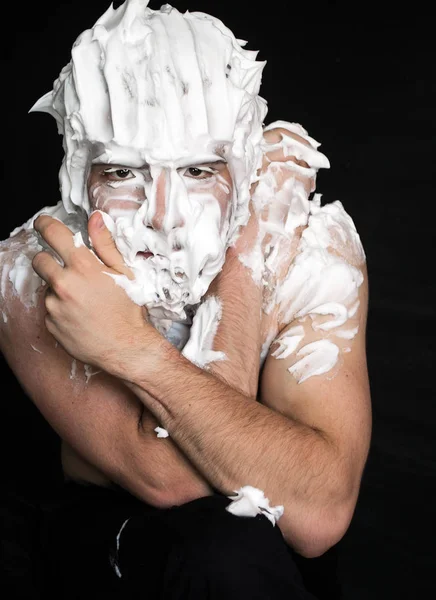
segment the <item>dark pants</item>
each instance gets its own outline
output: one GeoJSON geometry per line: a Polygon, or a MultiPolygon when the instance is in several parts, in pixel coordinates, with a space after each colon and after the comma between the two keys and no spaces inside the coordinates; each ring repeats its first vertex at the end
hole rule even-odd
{"type": "Polygon", "coordinates": [[[225,510],[230,500],[220,495],[203,498],[169,509],[157,509],[139,501],[126,492],[70,483],[66,485],[61,501],[46,510],[43,528],[43,551],[40,558],[41,587],[43,591],[59,599],[109,598],[163,600],[202,599],[227,600],[275,600],[312,599],[315,597],[305,590],[290,549],[285,543],[278,526],[274,527],[263,515],[252,518],[237,517],[225,510]]]}

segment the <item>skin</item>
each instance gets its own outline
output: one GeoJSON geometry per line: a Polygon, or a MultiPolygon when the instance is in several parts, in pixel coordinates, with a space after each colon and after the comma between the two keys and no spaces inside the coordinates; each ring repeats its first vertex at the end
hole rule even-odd
{"type": "MultiPolygon", "coordinates": [[[[147,322],[144,309],[135,305],[105,272],[130,274],[97,212],[89,219],[89,233],[102,265],[86,247],[75,248],[70,230],[63,224],[44,215],[36,219],[35,228],[66,263],[64,269],[45,251],[33,258],[33,268],[49,285],[47,293],[41,291],[37,308],[25,311],[19,300],[11,294],[8,302],[9,320],[2,326],[1,347],[11,367],[44,416],[67,444],[63,457],[74,473],[74,459],[81,477],[104,485],[113,481],[143,500],[157,506],[170,506],[210,494],[212,487],[228,495],[243,485],[252,485],[263,490],[273,505],[284,504],[285,512],[278,524],[287,542],[305,557],[319,556],[343,536],[353,515],[369,445],[371,426],[370,398],[365,350],[365,334],[367,307],[367,276],[359,289],[358,332],[352,343],[352,351],[343,355],[337,372],[313,377],[298,385],[287,369],[295,360],[295,353],[284,360],[267,357],[263,370],[259,371],[259,353],[267,332],[274,330],[279,334],[300,322],[282,323],[278,311],[263,314],[264,295],[238,257],[253,247],[262,215],[253,214],[235,246],[228,250],[225,265],[208,292],[219,295],[224,310],[213,347],[226,353],[228,360],[212,364],[207,372],[189,362],[147,322]],[[101,372],[85,383],[83,363],[91,365],[101,372]],[[153,430],[157,423],[168,430],[171,437],[159,440],[153,430]],[[78,360],[77,378],[70,380],[72,356],[78,360]],[[35,344],[42,354],[29,347],[35,344]]],[[[299,236],[290,246],[283,244],[283,273],[294,258],[299,236]]],[[[324,336],[304,322],[309,342],[324,336]]],[[[279,155],[274,160],[297,160],[279,155]]],[[[272,157],[265,157],[263,169],[272,157]]],[[[307,181],[309,192],[313,182],[307,181]]]]}

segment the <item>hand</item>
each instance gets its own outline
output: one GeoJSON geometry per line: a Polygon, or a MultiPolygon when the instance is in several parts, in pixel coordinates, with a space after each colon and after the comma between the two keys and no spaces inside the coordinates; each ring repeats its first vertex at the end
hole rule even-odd
{"type": "Polygon", "coordinates": [[[304,160],[296,157],[301,154],[301,145],[309,149],[309,156],[313,153],[321,156],[307,139],[282,127],[278,127],[264,132],[263,150],[264,154],[261,168],[258,173],[259,181],[253,184],[251,191],[250,219],[246,227],[242,229],[234,247],[229,248],[223,269],[218,278],[233,278],[235,258],[250,267],[252,278],[262,290],[262,307],[264,311],[262,322],[262,345],[269,338],[274,337],[274,328],[278,334],[280,327],[276,298],[277,292],[285,278],[298,250],[298,246],[307,216],[303,210],[310,194],[315,188],[316,171],[304,160]],[[301,225],[294,219],[301,216],[301,225]],[[282,136],[286,136],[286,144],[282,136]]]}
{"type": "Polygon", "coordinates": [[[145,309],[135,304],[110,275],[125,275],[132,280],[132,275],[115,245],[110,233],[105,226],[101,214],[97,211],[89,218],[88,229],[96,255],[84,245],[75,246],[72,232],[62,222],[45,215],[39,216],[33,226],[63,261],[64,267],[48,252],[40,252],[34,257],[32,265],[35,271],[49,286],[45,301],[47,312],[45,322],[48,330],[71,356],[83,362],[111,372],[122,356],[127,358],[134,351],[132,342],[144,330],[153,328],[145,322],[145,309]]]}
{"type": "Polygon", "coordinates": [[[294,196],[295,186],[285,186],[289,179],[299,179],[298,189],[308,196],[313,186],[313,170],[306,172],[307,163],[285,153],[281,143],[283,134],[305,145],[309,143],[298,135],[281,128],[264,132],[264,154],[262,166],[258,174],[260,184],[255,183],[251,188],[250,217],[248,223],[241,231],[236,243],[227,250],[226,259],[222,269],[210,286],[206,297],[215,296],[219,299],[222,309],[221,319],[213,343],[213,350],[224,355],[227,360],[214,361],[207,369],[221,377],[232,387],[252,398],[256,398],[259,379],[260,358],[265,342],[269,345],[279,330],[277,310],[265,311],[277,283],[285,277],[293,257],[292,248],[298,245],[292,237],[286,235],[285,224],[294,196]],[[278,262],[277,269],[272,271],[265,263],[268,254],[267,247],[275,245],[278,262]],[[289,169],[289,161],[299,164],[300,170],[289,169]]]}

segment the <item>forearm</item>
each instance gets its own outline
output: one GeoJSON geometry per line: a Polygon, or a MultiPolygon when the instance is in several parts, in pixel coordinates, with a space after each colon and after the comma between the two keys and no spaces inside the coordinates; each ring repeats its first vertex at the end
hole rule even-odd
{"type": "Polygon", "coordinates": [[[112,481],[146,502],[155,506],[166,507],[182,503],[210,494],[210,486],[180,451],[173,440],[158,438],[154,429],[158,424],[155,417],[145,408],[138,405],[136,397],[130,398],[130,392],[118,383],[105,381],[103,375],[95,375],[104,381],[95,380],[88,390],[84,389],[79,398],[74,402],[69,398],[57,396],[57,405],[55,411],[48,406],[47,399],[36,398],[36,403],[46,418],[59,434],[89,462],[97,467],[112,481]]]}
{"type": "MultiPolygon", "coordinates": [[[[59,402],[55,413],[62,415],[62,424],[57,417],[52,424],[58,428],[60,434],[90,462],[99,468],[114,482],[149,504],[162,508],[183,503],[210,494],[210,489],[207,483],[176,446],[174,440],[158,438],[154,429],[158,424],[155,417],[143,406],[138,406],[138,399],[129,397],[131,392],[117,382],[106,381],[106,375],[96,375],[104,381],[96,380],[91,388],[82,393],[78,403],[70,404],[59,402]]],[[[45,411],[49,419],[52,411],[45,411]]]]}
{"type": "Polygon", "coordinates": [[[72,360],[47,332],[38,311],[27,320],[9,319],[9,329],[0,336],[1,350],[18,380],[44,417],[57,433],[82,458],[112,481],[120,485],[143,500],[154,505],[164,506],[181,503],[211,493],[207,483],[175,445],[174,440],[157,438],[154,428],[159,424],[154,417],[121,381],[102,372],[87,379],[82,362],[72,360]],[[21,323],[20,329],[15,330],[15,323],[21,323]]]}
{"type": "MultiPolygon", "coordinates": [[[[259,377],[260,335],[260,310],[252,310],[261,304],[261,291],[253,282],[250,271],[242,264],[234,251],[230,249],[227,254],[228,267],[232,270],[232,278],[221,279],[219,275],[212,284],[208,294],[217,296],[222,302],[222,315],[213,345],[214,350],[223,351],[226,358],[222,361],[214,362],[207,366],[207,371],[226,383],[225,390],[228,391],[228,387],[254,399],[257,394],[259,377]]],[[[216,482],[209,477],[213,471],[213,465],[202,468],[202,476],[182,452],[177,438],[173,437],[159,440],[160,444],[168,447],[162,457],[162,461],[166,461],[172,466],[173,479],[169,484],[178,483],[175,488],[180,496],[187,484],[186,494],[198,493],[205,496],[211,489],[206,482],[206,477],[215,488],[216,482]]],[[[146,407],[143,414],[141,429],[143,434],[141,443],[154,444],[156,439],[155,426],[162,423],[146,407]]],[[[171,500],[171,489],[175,485],[167,485],[165,481],[162,491],[165,499],[171,500]]],[[[233,491],[231,487],[222,486],[219,489],[233,491]]],[[[178,375],[174,372],[174,382],[178,375]]],[[[179,357],[179,352],[173,355],[179,357]]],[[[139,390],[132,389],[135,393],[139,390]]],[[[166,462],[162,462],[163,468],[166,462]]]]}
{"type": "MultiPolygon", "coordinates": [[[[152,413],[144,406],[138,430],[139,436],[137,443],[141,451],[141,460],[139,466],[140,472],[147,476],[149,483],[146,490],[139,489],[137,494],[146,501],[161,508],[165,508],[175,505],[179,505],[192,500],[212,494],[212,489],[207,479],[203,476],[183,453],[172,438],[158,438],[155,429],[160,424],[152,413]]],[[[136,485],[134,474],[128,470],[120,468],[120,481],[123,481],[123,487],[132,491],[136,485]]]]}
{"type": "Polygon", "coordinates": [[[234,248],[230,248],[227,252],[226,261],[226,268],[230,276],[224,277],[218,276],[211,284],[208,294],[216,297],[221,305],[222,313],[213,342],[213,350],[223,352],[226,359],[213,362],[207,365],[207,371],[215,375],[232,388],[251,398],[256,398],[258,389],[261,345],[261,309],[262,293],[260,287],[255,284],[252,277],[251,271],[242,264],[234,248]]]}
{"type": "Polygon", "coordinates": [[[285,512],[279,524],[288,541],[297,549],[306,543],[316,521],[334,519],[336,506],[342,499],[339,472],[340,467],[334,448],[317,432],[309,427],[285,417],[234,390],[218,379],[192,365],[162,341],[160,369],[158,357],[159,351],[155,349],[154,369],[141,371],[139,359],[136,374],[132,368],[128,385],[154,414],[194,465],[206,476],[213,486],[224,494],[228,494],[244,485],[251,485],[262,489],[273,504],[284,504],[285,512]]]}

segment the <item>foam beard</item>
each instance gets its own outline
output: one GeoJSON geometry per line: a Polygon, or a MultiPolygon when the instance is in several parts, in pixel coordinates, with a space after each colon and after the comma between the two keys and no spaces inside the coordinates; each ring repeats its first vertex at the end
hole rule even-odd
{"type": "Polygon", "coordinates": [[[60,172],[62,200],[67,212],[83,211],[88,217],[91,211],[88,193],[88,174],[92,163],[123,165],[127,168],[166,168],[170,174],[172,194],[178,194],[178,199],[170,198],[166,211],[174,204],[184,209],[185,227],[174,231],[158,232],[149,229],[149,209],[154,196],[148,189],[147,200],[135,214],[123,215],[106,221],[124,258],[135,274],[135,282],[118,281],[134,300],[155,312],[177,320],[185,319],[184,306],[198,303],[223,264],[226,250],[236,239],[239,229],[249,220],[249,190],[261,161],[262,124],[267,111],[266,102],[258,94],[264,62],[256,61],[257,52],[243,50],[245,42],[237,39],[221,21],[203,13],[181,13],[166,4],[158,12],[147,8],[148,0],[128,0],[116,10],[111,6],[92,28],[82,33],[74,44],[71,62],[63,69],[53,88],[32,109],[48,112],[56,118],[66,154],[60,172]],[[234,191],[224,226],[213,203],[206,199],[203,209],[183,188],[176,168],[183,159],[210,160],[218,156],[227,161],[234,185],[234,191]],[[146,260],[136,255],[146,249],[154,254],[146,260]]]}
{"type": "MultiPolygon", "coordinates": [[[[143,181],[145,199],[138,210],[109,209],[107,213],[102,213],[106,225],[111,232],[117,247],[136,278],[133,282],[124,277],[116,277],[116,281],[125,288],[129,295],[137,304],[146,305],[150,314],[155,318],[166,318],[174,320],[186,320],[185,305],[193,306],[198,303],[221,268],[224,261],[232,208],[231,191],[224,179],[218,175],[212,176],[210,182],[193,181],[186,185],[182,175],[174,169],[166,175],[168,192],[166,199],[167,213],[161,228],[156,229],[151,226],[155,212],[156,182],[162,173],[162,169],[154,168],[151,182],[143,181]],[[230,196],[226,211],[222,213],[221,206],[214,194],[208,191],[214,184],[220,186],[223,192],[230,196]],[[193,190],[188,187],[198,188],[193,190]]],[[[112,198],[119,204],[119,198],[124,199],[130,195],[119,191],[130,187],[122,182],[112,198]]],[[[99,200],[103,194],[97,189],[94,195],[99,200]]],[[[136,187],[141,177],[136,175],[136,187]]]]}

